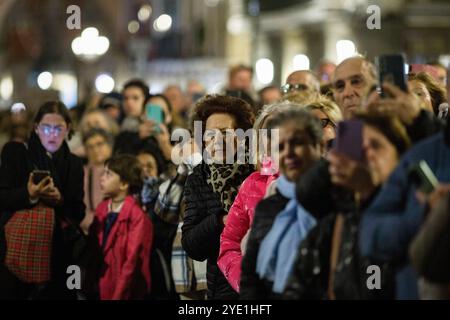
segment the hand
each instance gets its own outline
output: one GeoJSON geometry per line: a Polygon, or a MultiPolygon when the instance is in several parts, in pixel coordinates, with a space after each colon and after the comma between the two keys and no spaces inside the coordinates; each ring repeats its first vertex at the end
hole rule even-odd
{"type": "MultiPolygon", "coordinates": [[[[170,134],[166,126],[162,124],[159,124],[158,127],[159,127],[159,131],[156,135],[156,139],[159,145],[159,146],[167,160],[170,160],[172,155],[172,150],[173,148],[170,142],[170,134]]],[[[157,125],[158,124],[154,124],[154,129],[157,125]]]]}
{"type": "Polygon", "coordinates": [[[375,109],[378,111],[391,115],[396,115],[405,125],[411,125],[420,113],[421,110],[420,101],[413,93],[409,92],[408,93],[403,91],[394,85],[389,83],[384,83],[383,86],[384,91],[390,94],[391,98],[382,98],[375,92],[369,95],[366,105],[367,109],[375,109]]]}
{"type": "Polygon", "coordinates": [[[27,185],[27,188],[30,199],[34,200],[40,198],[41,195],[46,192],[50,190],[53,186],[52,178],[51,177],[47,177],[37,184],[34,184],[33,179],[33,173],[30,173],[27,185]]]}
{"type": "Polygon", "coordinates": [[[420,203],[424,204],[428,204],[430,211],[432,211],[441,200],[450,193],[450,184],[440,184],[434,191],[428,195],[425,194],[419,191],[416,193],[416,197],[420,203]]]}
{"type": "Polygon", "coordinates": [[[157,132],[156,128],[157,126],[159,128],[159,132],[156,134],[156,138],[159,144],[162,145],[170,145],[170,134],[166,126],[162,124],[157,125],[155,122],[153,125],[153,131],[156,132],[157,132]]]}
{"type": "Polygon", "coordinates": [[[60,191],[55,187],[52,188],[44,192],[41,196],[41,198],[46,200],[59,202],[62,198],[60,191]]]}
{"type": "Polygon", "coordinates": [[[149,120],[144,120],[139,126],[139,136],[141,140],[145,139],[151,136],[154,132],[154,122],[153,122],[149,120]]]}
{"type": "Polygon", "coordinates": [[[363,164],[333,150],[331,150],[327,156],[329,163],[329,170],[333,184],[339,185],[347,188],[355,192],[361,193],[362,197],[366,198],[371,195],[375,188],[369,169],[363,164]]]}
{"type": "Polygon", "coordinates": [[[224,215],[222,218],[222,221],[225,226],[226,224],[228,215],[224,215]]]}

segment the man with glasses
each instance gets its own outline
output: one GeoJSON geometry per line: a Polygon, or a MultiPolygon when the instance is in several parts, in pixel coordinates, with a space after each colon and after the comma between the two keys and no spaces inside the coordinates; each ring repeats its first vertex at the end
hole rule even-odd
{"type": "Polygon", "coordinates": [[[320,92],[320,84],[317,78],[311,71],[307,70],[303,70],[299,71],[295,71],[287,77],[286,84],[281,87],[283,94],[286,94],[293,91],[303,91],[307,90],[315,92],[320,92]]]}

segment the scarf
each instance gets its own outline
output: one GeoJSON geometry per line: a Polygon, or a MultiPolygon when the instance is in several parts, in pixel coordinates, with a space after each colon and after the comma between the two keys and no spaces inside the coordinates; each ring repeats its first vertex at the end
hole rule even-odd
{"type": "Polygon", "coordinates": [[[33,168],[32,170],[43,170],[50,171],[51,175],[56,186],[63,196],[68,184],[69,176],[70,150],[65,140],[58,151],[50,155],[41,143],[39,138],[35,132],[32,133],[28,142],[28,152],[33,168]]]}
{"type": "Polygon", "coordinates": [[[147,206],[150,204],[154,204],[158,196],[159,192],[159,186],[161,182],[160,178],[154,177],[149,177],[144,179],[143,187],[141,193],[141,195],[142,203],[147,206]]]}
{"type": "Polygon", "coordinates": [[[271,229],[262,242],[258,253],[256,271],[259,274],[260,278],[264,278],[273,282],[273,292],[278,293],[283,292],[294,265],[298,247],[309,231],[315,226],[316,222],[315,218],[308,213],[297,201],[295,195],[295,184],[287,180],[285,176],[280,176],[277,182],[277,189],[285,198],[290,199],[285,208],[279,213],[274,221],[271,229]]]}
{"type": "Polygon", "coordinates": [[[253,171],[253,166],[249,164],[241,164],[235,163],[231,165],[223,164],[217,164],[213,163],[209,165],[206,165],[209,171],[207,178],[207,183],[218,196],[224,209],[227,213],[231,207],[238,192],[239,188],[242,183],[253,171]]]}

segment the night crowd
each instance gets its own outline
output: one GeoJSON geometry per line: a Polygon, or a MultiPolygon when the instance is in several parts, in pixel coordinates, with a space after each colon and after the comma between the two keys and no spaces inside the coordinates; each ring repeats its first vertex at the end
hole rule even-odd
{"type": "Polygon", "coordinates": [[[291,72],[282,86],[270,85],[256,92],[252,86],[253,69],[244,65],[230,67],[228,85],[219,94],[208,94],[202,84],[192,79],[184,89],[177,85],[170,85],[159,94],[150,94],[150,85],[139,79],[127,80],[121,91],[93,97],[71,109],[59,101],[48,101],[36,109],[4,111],[0,118],[0,299],[147,300],[315,299],[319,300],[360,299],[450,299],[450,125],[447,119],[448,108],[445,66],[438,63],[410,66],[406,79],[406,91],[389,82],[379,83],[378,71],[373,62],[357,55],[336,65],[325,61],[316,69],[291,72]],[[260,144],[250,153],[250,140],[239,141],[225,132],[253,129],[260,144]],[[176,132],[193,132],[196,120],[207,139],[189,139],[181,142],[171,137],[176,132]],[[234,159],[237,144],[243,148],[246,161],[223,162],[226,157],[234,159]],[[417,173],[428,173],[426,181],[436,182],[426,189],[417,173]],[[264,128],[278,134],[259,137],[264,128]],[[267,146],[275,144],[277,152],[271,152],[267,146]],[[215,161],[204,161],[205,154],[215,161]]]}

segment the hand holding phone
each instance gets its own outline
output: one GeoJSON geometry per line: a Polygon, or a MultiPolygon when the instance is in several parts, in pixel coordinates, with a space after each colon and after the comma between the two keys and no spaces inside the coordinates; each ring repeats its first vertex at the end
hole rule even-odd
{"type": "Polygon", "coordinates": [[[376,58],[376,63],[378,68],[379,76],[379,83],[381,95],[382,98],[390,97],[389,93],[383,89],[383,83],[387,82],[392,84],[396,86],[402,90],[402,91],[407,92],[407,82],[406,77],[407,71],[404,57],[400,54],[396,54],[392,55],[382,55],[376,58]]]}
{"type": "Polygon", "coordinates": [[[159,133],[160,131],[159,125],[163,124],[164,122],[164,113],[162,109],[159,105],[155,104],[148,104],[146,107],[146,115],[148,120],[150,120],[156,124],[155,128],[155,132],[159,133]]]}
{"type": "Polygon", "coordinates": [[[431,194],[435,190],[439,183],[436,177],[428,165],[426,161],[422,160],[417,164],[411,166],[408,172],[408,175],[410,179],[417,188],[418,190],[427,195],[431,194]]]}
{"type": "Polygon", "coordinates": [[[32,172],[33,176],[33,182],[36,186],[37,185],[46,178],[49,177],[50,177],[50,171],[40,170],[35,170],[32,172]]]}
{"type": "Polygon", "coordinates": [[[27,189],[30,199],[35,200],[41,197],[44,193],[49,192],[54,188],[50,174],[50,172],[46,171],[35,170],[30,174],[27,185],[27,189]]]}

